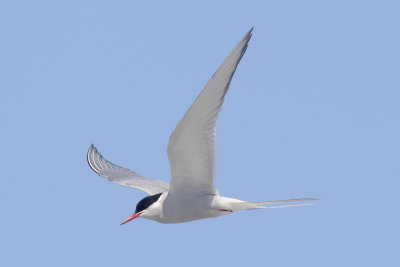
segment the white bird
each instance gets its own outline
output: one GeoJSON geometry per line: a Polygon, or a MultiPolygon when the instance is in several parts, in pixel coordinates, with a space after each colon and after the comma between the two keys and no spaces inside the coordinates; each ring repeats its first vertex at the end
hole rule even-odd
{"type": "Polygon", "coordinates": [[[232,78],[239,62],[245,52],[252,33],[252,28],[237,45],[220,66],[192,105],[177,125],[170,138],[167,151],[171,169],[171,180],[170,184],[163,181],[146,178],[135,172],[118,166],[106,160],[92,144],[88,150],[87,159],[90,166],[98,175],[115,183],[139,189],[150,195],[139,201],[133,214],[120,224],[124,224],[138,217],[149,219],[162,223],[179,223],[225,215],[241,210],[308,205],[308,203],[300,203],[282,206],[273,206],[273,204],[289,202],[316,200],[315,198],[308,198],[268,201],[256,202],[249,202],[226,197],[220,195],[215,183],[216,169],[216,123],[232,78]]]}

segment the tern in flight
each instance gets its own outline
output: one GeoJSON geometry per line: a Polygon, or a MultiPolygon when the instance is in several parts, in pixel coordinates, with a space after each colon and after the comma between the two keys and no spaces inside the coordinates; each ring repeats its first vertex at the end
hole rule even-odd
{"type": "Polygon", "coordinates": [[[249,202],[227,197],[221,196],[217,190],[215,181],[216,175],[216,123],[232,78],[240,60],[245,52],[252,33],[252,28],[237,45],[220,66],[183,117],[177,125],[170,138],[167,150],[171,171],[171,178],[170,185],[166,182],[147,178],[133,171],[116,165],[106,160],[92,144],[88,150],[87,159],[89,165],[99,176],[116,183],[144,191],[149,195],[138,202],[135,212],[120,224],[122,225],[138,217],[149,219],[162,223],[179,223],[208,218],[218,217],[242,210],[305,205],[309,203],[301,203],[279,206],[273,204],[281,203],[307,201],[316,199],[308,198],[255,202],[249,202]]]}

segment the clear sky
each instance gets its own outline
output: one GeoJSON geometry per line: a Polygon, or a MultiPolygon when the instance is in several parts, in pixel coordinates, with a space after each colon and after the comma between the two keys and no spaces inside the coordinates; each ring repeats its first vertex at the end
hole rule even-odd
{"type": "Polygon", "coordinates": [[[400,130],[400,34],[399,1],[196,1],[6,1],[0,3],[0,159],[2,170],[0,191],[1,219],[0,266],[305,266],[400,266],[400,225],[398,193],[400,186],[399,142],[400,130]],[[253,37],[233,79],[217,128],[218,150],[217,185],[223,195],[251,201],[307,197],[323,197],[315,206],[238,212],[232,215],[182,224],[166,225],[139,218],[121,227],[119,223],[132,213],[137,202],[145,196],[143,192],[108,182],[96,175],[86,163],[86,152],[92,142],[109,161],[151,177],[169,181],[170,173],[166,151],[167,141],[176,124],[225,57],[253,25],[253,37]]]}

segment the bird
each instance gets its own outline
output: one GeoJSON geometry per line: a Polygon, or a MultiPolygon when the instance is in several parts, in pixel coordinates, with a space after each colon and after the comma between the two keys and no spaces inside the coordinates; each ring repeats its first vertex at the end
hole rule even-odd
{"type": "Polygon", "coordinates": [[[171,173],[170,183],[160,180],[147,178],[138,173],[111,163],[102,156],[93,144],[90,145],[87,155],[87,161],[92,170],[103,178],[121,185],[135,188],[143,191],[149,195],[138,202],[134,213],[121,223],[122,225],[136,218],[143,218],[166,224],[181,223],[208,218],[213,218],[234,213],[242,210],[309,205],[311,203],[303,201],[319,200],[315,198],[307,198],[252,202],[221,196],[216,187],[216,123],[224,102],[230,83],[238,65],[248,46],[249,41],[252,35],[253,28],[251,28],[225,59],[179,122],[170,137],[167,150],[171,173]],[[287,202],[302,202],[293,204],[280,205],[287,202]]]}

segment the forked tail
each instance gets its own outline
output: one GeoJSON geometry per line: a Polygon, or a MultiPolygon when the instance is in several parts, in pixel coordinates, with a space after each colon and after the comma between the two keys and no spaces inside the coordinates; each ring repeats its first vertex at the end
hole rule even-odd
{"type": "Polygon", "coordinates": [[[314,205],[311,203],[299,203],[283,205],[276,205],[274,204],[293,202],[308,201],[321,200],[317,198],[300,198],[302,199],[297,199],[279,200],[271,201],[251,202],[242,202],[232,203],[233,208],[235,211],[251,209],[273,208],[279,208],[290,207],[299,206],[314,205]]]}

